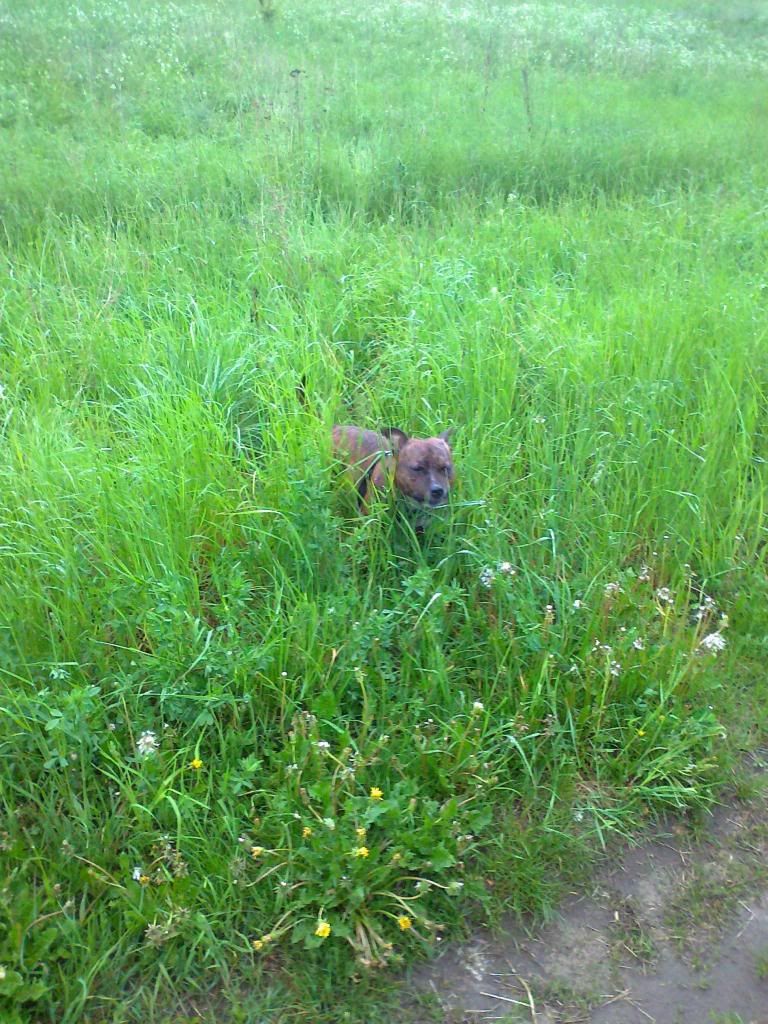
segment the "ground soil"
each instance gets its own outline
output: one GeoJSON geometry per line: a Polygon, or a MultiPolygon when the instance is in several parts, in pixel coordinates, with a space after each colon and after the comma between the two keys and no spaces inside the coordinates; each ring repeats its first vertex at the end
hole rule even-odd
{"type": "Polygon", "coordinates": [[[589,893],[569,896],[552,922],[533,930],[508,921],[500,931],[477,933],[465,944],[447,949],[440,958],[414,972],[415,989],[436,1007],[429,1019],[459,1024],[499,1021],[549,1024],[768,1024],[768,801],[763,797],[746,802],[730,800],[695,828],[683,823],[669,825],[620,855],[602,869],[589,893]]]}

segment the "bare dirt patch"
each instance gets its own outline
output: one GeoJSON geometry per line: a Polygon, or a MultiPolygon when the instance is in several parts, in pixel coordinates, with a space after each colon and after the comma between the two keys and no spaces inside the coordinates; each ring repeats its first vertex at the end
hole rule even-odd
{"type": "Polygon", "coordinates": [[[468,943],[448,949],[438,960],[413,972],[416,991],[430,995],[443,1022],[514,1021],[558,1024],[768,1024],[768,801],[764,797],[749,803],[733,801],[721,807],[696,830],[681,824],[665,829],[627,852],[600,872],[591,892],[566,899],[556,920],[531,931],[507,921],[499,932],[478,932],[468,943]]]}

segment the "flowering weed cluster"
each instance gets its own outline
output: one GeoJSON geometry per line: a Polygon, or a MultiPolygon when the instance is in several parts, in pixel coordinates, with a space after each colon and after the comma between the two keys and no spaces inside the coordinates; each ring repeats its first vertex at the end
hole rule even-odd
{"type": "Polygon", "coordinates": [[[347,732],[336,736],[325,757],[318,757],[320,725],[315,715],[305,712],[294,715],[286,748],[274,759],[275,770],[256,805],[257,828],[239,843],[247,848],[255,836],[263,845],[249,847],[259,853],[249,877],[236,852],[233,869],[256,899],[273,907],[268,943],[258,935],[252,944],[258,952],[271,950],[278,941],[298,943],[310,949],[330,941],[353,947],[358,963],[372,968],[403,957],[402,932],[422,943],[432,942],[443,926],[440,920],[447,898],[455,897],[463,891],[467,859],[475,843],[467,836],[481,831],[488,821],[486,798],[498,783],[498,778],[478,780],[479,751],[496,749],[495,764],[500,767],[508,756],[498,727],[478,726],[473,713],[440,724],[439,760],[453,782],[441,795],[439,786],[426,798],[418,781],[402,773],[403,762],[425,756],[421,733],[373,737],[361,748],[347,732]],[[386,787],[371,784],[372,778],[390,779],[386,787]]]}

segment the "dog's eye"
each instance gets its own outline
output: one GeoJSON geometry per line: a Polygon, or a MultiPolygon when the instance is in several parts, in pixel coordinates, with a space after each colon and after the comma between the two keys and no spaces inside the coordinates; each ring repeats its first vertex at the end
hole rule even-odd
{"type": "Polygon", "coordinates": [[[425,467],[423,466],[411,466],[410,469],[413,472],[417,473],[421,473],[425,472],[425,467]]]}

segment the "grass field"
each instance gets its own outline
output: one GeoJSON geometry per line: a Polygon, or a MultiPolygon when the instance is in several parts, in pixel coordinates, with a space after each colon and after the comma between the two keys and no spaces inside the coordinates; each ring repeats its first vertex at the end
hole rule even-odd
{"type": "Polygon", "coordinates": [[[0,4],[0,556],[0,789],[0,1015],[7,1024],[406,1021],[393,985],[399,967],[506,911],[545,913],[597,850],[667,810],[706,808],[738,770],[739,751],[765,741],[768,639],[765,508],[768,449],[768,133],[766,4],[412,2],[257,0],[34,0],[0,4]],[[456,495],[420,537],[391,501],[361,521],[337,482],[327,440],[332,422],[397,425],[418,435],[455,426],[456,495]],[[295,396],[306,374],[309,407],[295,396]]]}

